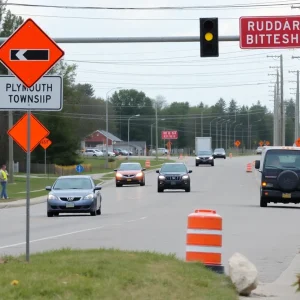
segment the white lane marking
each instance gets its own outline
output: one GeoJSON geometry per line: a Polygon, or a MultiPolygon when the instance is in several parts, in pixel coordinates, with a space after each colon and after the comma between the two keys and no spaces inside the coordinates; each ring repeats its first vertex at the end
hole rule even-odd
{"type": "MultiPolygon", "coordinates": [[[[97,227],[80,230],[62,234],[53,236],[50,236],[38,239],[32,240],[29,242],[32,243],[48,240],[62,237],[90,231],[102,229],[106,227],[121,226],[122,224],[120,223],[118,224],[108,224],[97,227]]],[[[20,243],[12,244],[10,245],[0,246],[0,250],[3,249],[15,247],[23,245],[27,244],[25,243],[27,242],[22,242],[20,243]]],[[[124,221],[126,222],[130,222],[142,220],[146,219],[148,217],[144,217],[134,220],[124,221]]]]}
{"type": "Polygon", "coordinates": [[[136,222],[137,221],[146,219],[148,217],[142,217],[142,218],[125,221],[129,223],[130,222],[136,222]]]}
{"type": "MultiPolygon", "coordinates": [[[[53,239],[62,237],[66,236],[80,233],[85,232],[101,229],[105,227],[115,226],[119,226],[122,224],[106,224],[108,225],[104,225],[97,227],[85,229],[71,232],[53,236],[49,236],[47,237],[34,240],[31,240],[30,243],[40,242],[41,241],[53,239]]],[[[12,244],[10,245],[0,246],[0,249],[10,248],[23,245],[27,243],[26,242],[22,242],[20,243],[12,244]]]]}

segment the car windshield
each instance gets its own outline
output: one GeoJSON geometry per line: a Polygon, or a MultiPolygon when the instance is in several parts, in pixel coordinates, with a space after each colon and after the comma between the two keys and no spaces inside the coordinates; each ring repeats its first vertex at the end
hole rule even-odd
{"type": "Polygon", "coordinates": [[[183,164],[164,164],[161,168],[161,172],[187,172],[186,166],[183,164]]]}
{"type": "Polygon", "coordinates": [[[88,178],[58,178],[53,187],[54,190],[58,190],[77,189],[92,189],[92,183],[90,179],[88,178]]]}
{"type": "Polygon", "coordinates": [[[122,163],[119,168],[120,171],[127,170],[141,170],[142,168],[140,164],[138,163],[122,163]]]}
{"type": "Polygon", "coordinates": [[[267,151],[264,164],[265,168],[270,169],[300,169],[300,151],[296,150],[289,150],[280,149],[276,150],[271,150],[267,151]]]}
{"type": "Polygon", "coordinates": [[[199,150],[198,155],[211,155],[212,154],[211,151],[200,151],[199,150]]]}
{"type": "Polygon", "coordinates": [[[220,153],[224,152],[226,150],[222,149],[215,149],[215,152],[220,153]]]}

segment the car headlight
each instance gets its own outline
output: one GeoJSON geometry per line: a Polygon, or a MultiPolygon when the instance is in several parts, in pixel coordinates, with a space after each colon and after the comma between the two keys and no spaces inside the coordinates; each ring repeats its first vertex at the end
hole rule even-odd
{"type": "Polygon", "coordinates": [[[117,178],[122,178],[124,176],[122,174],[118,173],[116,175],[117,178]]]}
{"type": "Polygon", "coordinates": [[[209,159],[213,159],[212,155],[211,157],[210,155],[209,159]]]}
{"type": "Polygon", "coordinates": [[[83,199],[88,200],[92,200],[94,198],[94,194],[90,194],[86,195],[83,199]]]}
{"type": "Polygon", "coordinates": [[[164,180],[165,178],[165,176],[160,175],[159,178],[160,180],[164,180]]]}
{"type": "Polygon", "coordinates": [[[48,196],[48,200],[58,200],[58,197],[52,194],[49,194],[48,196]]]}
{"type": "Polygon", "coordinates": [[[182,179],[186,180],[190,177],[188,175],[184,175],[183,177],[182,175],[182,179]]]}
{"type": "Polygon", "coordinates": [[[136,174],[136,177],[142,177],[144,175],[142,174],[144,173],[140,172],[136,174]]]}
{"type": "Polygon", "coordinates": [[[196,159],[199,159],[199,157],[196,157],[196,159]]]}

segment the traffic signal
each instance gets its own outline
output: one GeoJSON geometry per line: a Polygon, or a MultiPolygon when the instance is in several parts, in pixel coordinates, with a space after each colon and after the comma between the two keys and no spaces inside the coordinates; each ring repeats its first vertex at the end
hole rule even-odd
{"type": "Polygon", "coordinates": [[[218,25],[218,18],[200,18],[200,56],[203,57],[219,57],[219,46],[218,25]]]}

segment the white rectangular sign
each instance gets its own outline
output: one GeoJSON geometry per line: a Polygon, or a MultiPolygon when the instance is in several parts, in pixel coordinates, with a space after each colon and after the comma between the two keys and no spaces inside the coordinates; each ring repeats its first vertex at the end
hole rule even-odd
{"type": "Polygon", "coordinates": [[[16,77],[12,75],[0,75],[0,110],[6,110],[4,111],[12,110],[21,111],[25,110],[40,111],[60,111],[63,107],[63,81],[62,76],[57,75],[49,76],[48,75],[44,76],[36,83],[32,87],[28,88],[16,77]]]}

